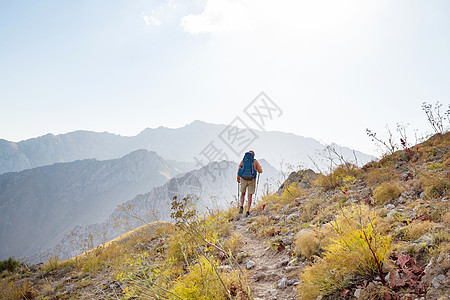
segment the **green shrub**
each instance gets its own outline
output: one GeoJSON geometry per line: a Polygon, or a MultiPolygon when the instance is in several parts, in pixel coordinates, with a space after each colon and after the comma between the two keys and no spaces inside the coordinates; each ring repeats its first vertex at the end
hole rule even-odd
{"type": "Polygon", "coordinates": [[[14,272],[21,264],[20,262],[11,257],[5,260],[1,261],[0,262],[0,273],[6,270],[10,272],[14,272]]]}

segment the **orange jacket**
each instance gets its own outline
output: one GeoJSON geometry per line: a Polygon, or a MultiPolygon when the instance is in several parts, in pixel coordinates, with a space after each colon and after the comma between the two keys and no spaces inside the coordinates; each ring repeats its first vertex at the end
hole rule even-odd
{"type": "MultiPolygon", "coordinates": [[[[258,161],[255,158],[254,162],[256,171],[260,173],[264,172],[263,171],[258,161]]],[[[241,179],[238,174],[237,177],[237,182],[240,182],[241,179]]],[[[241,161],[239,165],[238,170],[241,168],[243,162],[241,161]]]]}

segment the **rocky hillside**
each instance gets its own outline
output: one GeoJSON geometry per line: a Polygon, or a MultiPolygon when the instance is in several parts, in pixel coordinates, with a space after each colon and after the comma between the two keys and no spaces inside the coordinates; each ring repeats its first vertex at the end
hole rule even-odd
{"type": "Polygon", "coordinates": [[[61,163],[19,172],[6,173],[0,176],[0,258],[4,259],[10,256],[19,257],[29,255],[46,248],[55,246],[59,240],[77,225],[85,225],[98,222],[106,218],[118,205],[139,194],[147,192],[154,187],[162,184],[178,172],[171,167],[160,157],[156,153],[145,150],[138,150],[119,159],[103,161],[99,161],[94,159],[78,161],[70,163],[61,163]]]}
{"type": "MultiPolygon", "coordinates": [[[[249,149],[240,149],[242,145],[232,145],[233,137],[229,138],[228,134],[224,131],[227,126],[196,121],[184,127],[175,129],[161,127],[153,129],[147,128],[136,136],[126,137],[105,132],[101,133],[85,131],[78,131],[65,134],[55,135],[51,134],[19,142],[0,140],[0,174],[7,172],[18,171],[61,162],[69,162],[77,160],[93,158],[103,160],[119,158],[137,149],[147,149],[151,151],[155,151],[165,159],[186,162],[195,162],[194,157],[204,161],[204,165],[211,162],[201,155],[202,151],[212,142],[220,151],[219,156],[212,159],[216,161],[221,160],[239,161],[241,153],[249,149]],[[238,155],[232,151],[238,151],[238,155]]],[[[258,150],[257,156],[266,158],[272,165],[278,168],[282,159],[293,165],[311,165],[310,156],[320,165],[325,167],[319,154],[326,147],[316,140],[282,132],[265,132],[258,130],[254,130],[250,137],[250,147],[258,150]]],[[[366,163],[375,157],[356,151],[355,155],[360,163],[366,163]]],[[[354,159],[354,154],[351,149],[343,147],[338,149],[346,159],[354,159]]],[[[184,168],[183,171],[187,171],[193,168],[184,168]]]]}
{"type": "Polygon", "coordinates": [[[294,171],[276,193],[265,194],[255,206],[247,219],[238,213],[236,206],[224,211],[213,209],[204,214],[198,212],[190,199],[179,199],[171,203],[171,215],[173,223],[153,223],[142,227],[111,243],[64,262],[52,259],[43,265],[25,266],[13,261],[2,262],[4,271],[0,280],[0,297],[6,299],[52,299],[131,298],[160,299],[425,299],[449,300],[450,280],[450,213],[449,209],[450,183],[450,133],[435,136],[420,145],[409,147],[359,168],[349,163],[339,166],[331,174],[317,174],[309,170],[294,171]]]}
{"type": "MultiPolygon", "coordinates": [[[[61,259],[67,259],[83,252],[87,248],[91,248],[113,239],[133,229],[154,221],[171,221],[171,202],[174,197],[182,198],[190,196],[195,198],[196,206],[199,211],[204,211],[208,209],[226,209],[232,206],[236,206],[236,196],[237,192],[236,173],[238,165],[233,162],[222,161],[211,163],[204,167],[173,178],[161,186],[153,188],[150,192],[139,195],[117,207],[107,218],[95,223],[75,227],[59,241],[57,245],[34,254],[25,258],[26,262],[35,263],[47,261],[52,256],[57,256],[61,259]]],[[[279,176],[278,171],[261,158],[260,163],[263,169],[263,179],[274,179],[279,176]]],[[[259,189],[263,189],[262,181],[259,189]]]]}

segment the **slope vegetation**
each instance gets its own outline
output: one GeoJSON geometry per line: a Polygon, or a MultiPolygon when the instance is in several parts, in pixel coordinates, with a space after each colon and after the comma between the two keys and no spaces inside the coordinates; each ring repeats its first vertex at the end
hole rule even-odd
{"type": "Polygon", "coordinates": [[[17,299],[25,295],[30,299],[88,299],[92,298],[125,299],[447,299],[450,286],[450,231],[449,193],[450,133],[435,136],[422,144],[402,150],[359,168],[346,162],[328,174],[317,174],[309,170],[294,171],[275,193],[264,193],[248,218],[238,214],[235,206],[225,211],[213,209],[199,214],[189,197],[173,199],[171,205],[173,223],[155,223],[147,225],[117,241],[96,249],[82,256],[61,263],[54,259],[41,266],[15,266],[2,274],[0,294],[6,299],[17,299]]]}

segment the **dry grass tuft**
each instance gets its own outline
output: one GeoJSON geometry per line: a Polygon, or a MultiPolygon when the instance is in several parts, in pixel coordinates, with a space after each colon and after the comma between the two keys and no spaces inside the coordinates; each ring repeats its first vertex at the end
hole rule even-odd
{"type": "Polygon", "coordinates": [[[388,166],[380,166],[369,168],[365,171],[364,177],[365,181],[369,184],[379,184],[384,182],[393,180],[398,178],[399,176],[395,170],[395,167],[391,165],[386,165],[388,166]]]}
{"type": "Polygon", "coordinates": [[[444,178],[441,178],[441,176],[433,176],[427,175],[422,181],[422,185],[424,193],[425,198],[428,199],[434,199],[448,194],[450,186],[450,182],[444,178]]]}
{"type": "Polygon", "coordinates": [[[227,238],[225,241],[223,246],[224,250],[225,250],[230,253],[234,256],[236,256],[241,245],[242,244],[241,235],[239,234],[234,233],[234,234],[227,238]]]}
{"type": "Polygon", "coordinates": [[[314,231],[307,229],[297,232],[294,242],[294,246],[295,244],[294,250],[296,254],[309,259],[314,255],[318,254],[320,243],[319,239],[317,235],[314,231]]]}
{"type": "Polygon", "coordinates": [[[450,224],[450,212],[445,212],[442,217],[442,221],[447,224],[450,224]]]}
{"type": "Polygon", "coordinates": [[[314,184],[320,187],[325,191],[333,190],[346,184],[350,184],[354,182],[361,174],[361,170],[355,165],[350,163],[346,163],[339,166],[334,169],[329,175],[319,174],[314,184]]]}
{"type": "Polygon", "coordinates": [[[401,194],[403,191],[403,189],[398,181],[389,181],[389,182],[385,182],[380,185],[374,190],[373,195],[376,204],[381,205],[387,204],[388,203],[393,200],[397,199],[401,194]]]}
{"type": "Polygon", "coordinates": [[[412,222],[406,227],[405,232],[405,237],[411,240],[415,240],[422,236],[423,235],[429,233],[431,233],[435,226],[434,222],[429,221],[425,221],[415,220],[412,222]]]}
{"type": "Polygon", "coordinates": [[[33,286],[28,280],[12,281],[6,278],[2,278],[0,281],[0,299],[10,300],[29,299],[33,299],[36,295],[36,291],[33,286]]]}

